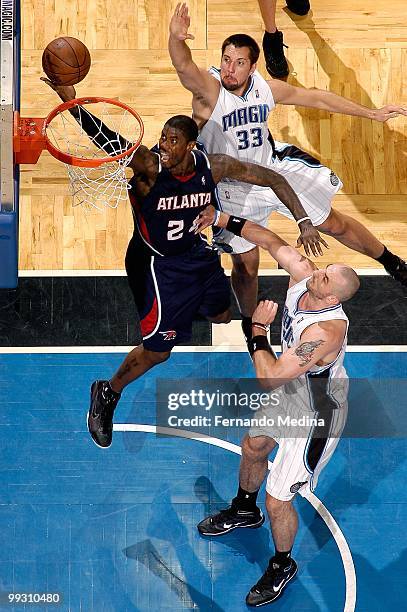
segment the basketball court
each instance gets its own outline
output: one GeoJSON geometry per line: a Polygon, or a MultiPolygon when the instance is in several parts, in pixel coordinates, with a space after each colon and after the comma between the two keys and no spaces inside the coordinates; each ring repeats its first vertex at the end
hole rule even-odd
{"type": "MultiPolygon", "coordinates": [[[[269,528],[237,530],[221,538],[201,538],[195,526],[206,515],[227,505],[235,494],[243,428],[225,429],[206,436],[182,427],[157,437],[156,393],[166,381],[236,379],[253,377],[253,367],[242,341],[237,309],[230,325],[218,326],[196,320],[191,345],[176,348],[172,358],[126,388],[116,414],[112,448],[103,450],[93,445],[86,426],[90,382],[109,377],[140,338],[123,268],[125,250],[133,228],[126,196],[118,207],[93,211],[72,203],[66,166],[44,151],[35,165],[13,163],[14,112],[30,118],[46,117],[60,101],[40,79],[42,50],[59,35],[79,38],[89,47],[92,64],[88,76],[77,87],[78,96],[108,96],[137,110],[144,124],[144,144],[153,145],[165,118],[178,112],[189,113],[189,95],[178,84],[166,50],[168,20],[175,2],[131,0],[123,3],[32,3],[21,3],[2,0],[0,279],[1,499],[0,610],[61,610],[72,612],[118,612],[171,610],[246,611],[245,595],[263,572],[274,549],[269,528]]],[[[374,390],[387,389],[376,429],[370,420],[368,400],[360,396],[353,411],[360,411],[367,425],[364,434],[344,436],[313,494],[297,498],[300,526],[293,554],[299,565],[299,575],[272,606],[274,610],[384,612],[404,609],[407,592],[404,526],[407,520],[406,447],[407,310],[404,290],[375,266],[374,262],[329,240],[330,248],[320,264],[343,260],[361,271],[362,288],[347,310],[352,327],[345,364],[350,378],[367,380],[374,390]]],[[[403,2],[379,3],[367,11],[364,2],[338,4],[313,0],[310,16],[294,22],[279,1],[277,15],[289,47],[287,54],[292,69],[288,82],[331,89],[365,104],[407,103],[407,92],[401,76],[407,59],[407,26],[403,2]]],[[[333,168],[345,182],[335,205],[359,219],[400,256],[407,258],[406,167],[407,120],[379,124],[284,106],[273,115],[271,129],[278,139],[300,144],[333,168]]],[[[220,43],[229,31],[245,30],[260,42],[262,29],[257,2],[190,1],[196,37],[191,47],[201,64],[217,64],[220,43]]],[[[288,278],[263,254],[259,295],[283,302],[288,278]]],[[[297,228],[284,219],[273,217],[272,228],[293,244],[297,228]]],[[[271,341],[278,351],[279,319],[271,341]]],[[[264,508],[264,489],[259,501],[264,508]]]]}

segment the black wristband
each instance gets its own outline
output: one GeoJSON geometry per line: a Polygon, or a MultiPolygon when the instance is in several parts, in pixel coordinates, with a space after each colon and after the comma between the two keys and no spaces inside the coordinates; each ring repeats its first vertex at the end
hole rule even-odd
{"type": "Polygon", "coordinates": [[[250,356],[253,357],[253,354],[258,350],[265,350],[276,358],[276,356],[270,345],[267,337],[262,335],[258,335],[251,338],[248,342],[248,348],[250,356]]]}
{"type": "Polygon", "coordinates": [[[247,220],[236,216],[230,216],[227,222],[226,229],[234,234],[238,236],[241,236],[241,232],[247,220]]]}

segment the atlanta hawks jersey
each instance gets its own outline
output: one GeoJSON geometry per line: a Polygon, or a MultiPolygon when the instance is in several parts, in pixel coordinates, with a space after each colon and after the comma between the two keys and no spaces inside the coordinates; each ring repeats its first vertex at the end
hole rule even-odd
{"type": "Polygon", "coordinates": [[[288,289],[282,320],[281,340],[283,352],[292,346],[301,344],[301,335],[306,328],[315,323],[334,320],[345,320],[347,325],[344,341],[340,351],[336,358],[331,364],[322,366],[313,366],[309,372],[313,375],[329,369],[330,378],[338,378],[346,377],[346,373],[343,364],[347,341],[348,318],[344,312],[341,303],[318,311],[305,311],[300,309],[299,304],[301,298],[307,291],[306,285],[308,277],[288,289]]]}
{"type": "MultiPolygon", "coordinates": [[[[243,96],[238,96],[221,86],[217,103],[209,119],[200,132],[198,141],[208,153],[215,153],[227,154],[242,161],[256,163],[262,165],[268,165],[272,151],[271,139],[267,125],[267,121],[270,111],[276,106],[269,86],[256,70],[251,76],[248,88],[243,96]]],[[[208,72],[220,81],[220,71],[213,67],[208,72]]]]}
{"type": "Polygon", "coordinates": [[[190,231],[194,220],[201,210],[211,204],[216,205],[216,187],[211,173],[209,160],[203,152],[192,151],[195,161],[195,171],[189,176],[174,176],[169,170],[162,167],[159,160],[159,170],[155,183],[148,194],[143,198],[137,196],[134,189],[136,178],[130,180],[131,189],[129,195],[132,206],[136,229],[143,240],[153,253],[163,256],[178,255],[187,251],[195,244],[202,241],[201,236],[190,231]]]}

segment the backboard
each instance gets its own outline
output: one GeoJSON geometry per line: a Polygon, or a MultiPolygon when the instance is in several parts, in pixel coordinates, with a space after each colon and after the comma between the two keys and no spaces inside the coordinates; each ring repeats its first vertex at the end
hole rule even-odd
{"type": "Polygon", "coordinates": [[[20,0],[1,0],[1,55],[0,59],[1,71],[1,109],[0,113],[1,137],[1,186],[0,209],[0,288],[16,288],[18,279],[18,211],[19,189],[19,167],[13,163],[13,112],[20,108],[20,0]]]}

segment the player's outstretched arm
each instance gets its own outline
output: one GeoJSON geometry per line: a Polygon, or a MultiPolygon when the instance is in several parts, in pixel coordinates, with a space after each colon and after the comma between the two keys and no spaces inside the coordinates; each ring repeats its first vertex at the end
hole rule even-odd
{"type": "Polygon", "coordinates": [[[301,233],[299,240],[299,244],[303,244],[307,255],[310,254],[309,249],[315,256],[322,255],[322,250],[320,243],[327,247],[327,243],[321,237],[309,218],[298,197],[286,179],[280,174],[268,168],[255,164],[240,161],[229,156],[217,154],[208,156],[211,163],[211,172],[216,183],[226,177],[253,184],[271,188],[290,211],[299,225],[301,233]]]}
{"type": "Polygon", "coordinates": [[[195,38],[188,31],[190,24],[190,17],[188,11],[188,7],[186,3],[178,3],[170,22],[168,47],[172,63],[177,73],[182,85],[192,93],[194,97],[193,103],[204,106],[211,107],[215,106],[219,91],[219,82],[214,78],[205,70],[199,68],[193,60],[191,52],[185,40],[195,38]]]}
{"type": "MultiPolygon", "coordinates": [[[[328,364],[335,359],[342,346],[346,331],[346,322],[341,320],[335,320],[316,323],[310,326],[303,332],[299,344],[290,348],[277,358],[266,342],[268,333],[260,327],[253,325],[252,332],[254,340],[249,345],[257,377],[264,389],[269,390],[277,388],[311,370],[314,365],[324,363],[328,364]],[[258,341],[259,336],[263,336],[264,340],[258,341]],[[264,346],[263,350],[257,347],[264,346]],[[253,351],[256,346],[257,350],[253,351]]],[[[266,300],[259,303],[252,317],[253,322],[266,326],[270,325],[274,321],[277,311],[277,304],[272,301],[266,300]]]]}
{"type": "MultiPolygon", "coordinates": [[[[195,220],[196,231],[202,231],[211,225],[227,229],[233,233],[238,235],[268,251],[278,264],[290,274],[293,282],[297,282],[309,276],[316,267],[311,260],[305,257],[293,247],[289,245],[275,233],[253,222],[237,217],[232,217],[225,213],[215,210],[213,206],[209,206],[201,212],[195,220]]],[[[308,245],[304,243],[305,249],[312,248],[315,250],[315,245],[308,245]]]]}
{"type": "MultiPolygon", "coordinates": [[[[113,144],[119,137],[121,141],[122,150],[131,145],[127,140],[109,129],[102,121],[87,110],[80,115],[80,109],[76,106],[69,110],[73,117],[77,120],[94,143],[108,154],[113,156],[117,154],[113,144]]],[[[145,145],[141,145],[134,154],[129,166],[134,172],[143,172],[154,180],[158,170],[157,158],[145,145]]],[[[42,81],[55,91],[63,102],[67,102],[76,98],[76,89],[72,86],[60,86],[55,84],[45,77],[41,77],[42,81]]]]}
{"type": "Polygon", "coordinates": [[[363,117],[383,122],[401,115],[407,116],[407,105],[387,105],[378,109],[372,109],[336,94],[331,92],[314,88],[310,89],[294,86],[276,79],[267,81],[273,94],[275,102],[287,105],[295,105],[318,109],[330,112],[363,117]]]}

